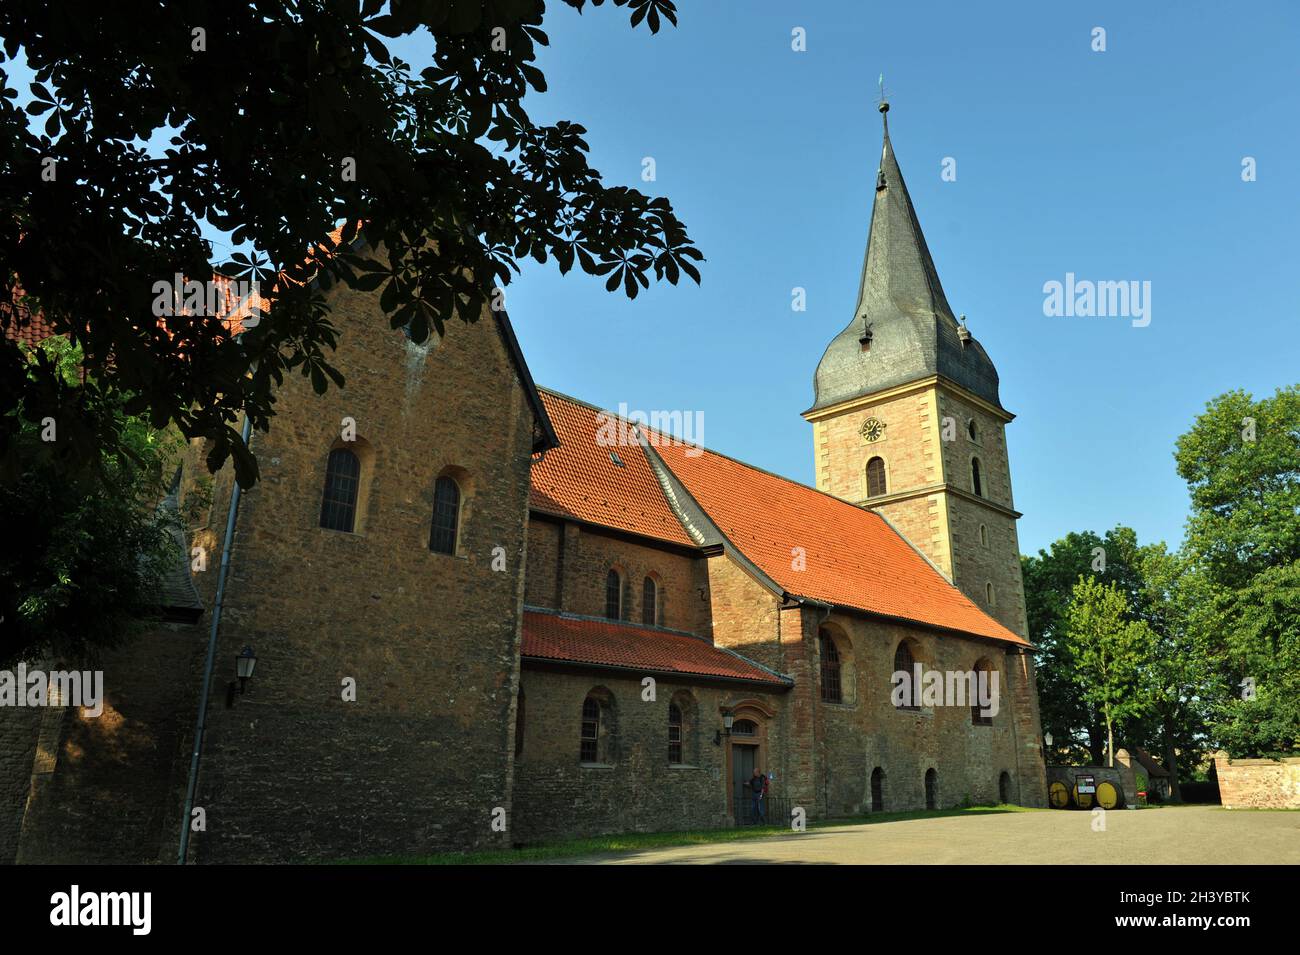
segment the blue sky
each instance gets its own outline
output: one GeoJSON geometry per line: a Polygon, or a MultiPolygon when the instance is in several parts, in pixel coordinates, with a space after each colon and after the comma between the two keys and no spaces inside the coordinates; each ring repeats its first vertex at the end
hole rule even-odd
{"type": "Polygon", "coordinates": [[[579,15],[556,2],[544,25],[553,42],[540,61],[550,88],[528,104],[537,120],[572,119],[587,125],[593,163],[609,181],[668,196],[706,256],[702,286],[655,287],[632,302],[604,291],[603,281],[530,263],[508,290],[507,305],[538,382],[603,406],[704,412],[704,444],[770,470],[812,483],[811,427],[798,415],[812,402],[812,374],[825,346],[852,316],[881,142],[876,82],[882,71],[891,102],[890,134],[949,300],[997,363],[1004,405],[1019,416],[1007,430],[1022,550],[1032,553],[1071,530],[1133,525],[1142,540],[1181,540],[1188,495],[1174,468],[1173,445],[1212,396],[1239,387],[1261,396],[1300,380],[1295,282],[1300,251],[1300,117],[1298,83],[1300,7],[1278,2],[1231,8],[1193,2],[1155,12],[1132,4],[968,4],[685,0],[678,27],[656,35],[628,29],[625,11],[602,7],[579,15]],[[1086,279],[1151,281],[1151,324],[1137,329],[1125,318],[1045,318],[1042,285],[1069,272],[1086,279]],[[940,181],[944,156],[957,159],[957,181],[940,181]],[[790,309],[794,286],[807,289],[807,311],[790,309]],[[1257,182],[1240,178],[1245,156],[1257,159],[1257,182]],[[794,27],[806,29],[806,52],[790,49],[794,27]],[[656,161],[656,182],[640,181],[645,156],[656,161]],[[1096,26],[1106,28],[1106,52],[1090,49],[1096,26]]]}
{"type": "MultiPolygon", "coordinates": [[[[1188,496],[1174,469],[1173,444],[1213,396],[1238,387],[1261,397],[1300,380],[1300,326],[1295,294],[1300,248],[1300,5],[1279,0],[1236,8],[1196,1],[1153,9],[1130,3],[869,3],[858,0],[679,0],[680,25],[653,36],[607,4],[582,14],[554,1],[543,25],[553,43],[540,57],[550,90],[528,99],[534,119],[581,121],[605,181],[669,197],[705,256],[702,285],[654,286],[634,301],[604,291],[604,280],[529,262],[508,290],[507,305],[537,382],[606,407],[703,413],[705,445],[770,470],[812,484],[811,428],[798,414],[812,403],[812,374],[826,344],[852,319],[881,143],[876,80],[884,72],[894,146],[947,295],[999,368],[1003,405],[1018,415],[1007,431],[1022,551],[1031,553],[1071,531],[1133,525],[1141,540],[1180,541],[1188,496]],[[1069,272],[1082,279],[1151,282],[1151,324],[1135,329],[1127,318],[1045,317],[1043,285],[1069,272]],[[807,311],[791,310],[792,288],[806,288],[807,311]],[[1242,182],[1242,158],[1256,159],[1257,181],[1242,182]],[[940,180],[944,157],[956,159],[957,181],[940,180]],[[655,159],[656,181],[641,181],[643,158],[655,159]],[[1106,52],[1091,49],[1096,26],[1106,29],[1106,52]],[[794,28],[805,30],[806,51],[790,48],[794,28]]],[[[393,47],[418,70],[428,61],[427,41],[409,38],[393,47]]]]}

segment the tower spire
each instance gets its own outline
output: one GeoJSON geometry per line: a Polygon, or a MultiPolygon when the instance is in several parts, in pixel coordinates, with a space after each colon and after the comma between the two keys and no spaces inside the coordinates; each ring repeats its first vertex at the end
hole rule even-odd
{"type": "Polygon", "coordinates": [[[889,103],[881,76],[878,110],[882,117],[882,144],[868,236],[855,307],[848,326],[828,346],[814,378],[816,398],[813,410],[938,373],[998,407],[997,372],[979,344],[960,327],[947,299],[898,164],[888,129],[889,103]]]}

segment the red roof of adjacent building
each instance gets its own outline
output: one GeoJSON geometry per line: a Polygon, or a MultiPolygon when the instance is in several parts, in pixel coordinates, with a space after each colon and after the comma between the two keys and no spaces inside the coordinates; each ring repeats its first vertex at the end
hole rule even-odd
{"type": "Polygon", "coordinates": [[[699,638],[678,632],[615,621],[526,608],[524,616],[522,654],[524,658],[629,669],[645,672],[668,673],[787,686],[789,681],[730,651],[719,648],[699,638]]]}
{"type": "MultiPolygon", "coordinates": [[[[878,514],[806,486],[709,451],[644,430],[660,459],[738,551],[786,593],[867,612],[1026,646],[1025,640],[991,617],[950,582],[878,514]]],[[[562,443],[533,464],[530,506],[537,510],[684,545],[695,546],[670,503],[642,447],[612,413],[545,389],[541,396],[562,443]],[[610,446],[609,436],[628,435],[629,439],[610,446]]]]}
{"type": "Polygon", "coordinates": [[[713,452],[663,440],[654,449],[707,515],[743,555],[788,593],[851,608],[1027,646],[1026,640],[996,621],[947,580],[880,515],[824,493],[713,452]]]}
{"type": "MultiPolygon", "coordinates": [[[[607,412],[557,393],[539,389],[544,405],[561,444],[548,452],[532,465],[530,505],[537,510],[686,546],[695,546],[670,507],[637,440],[602,445],[602,426],[609,432],[607,412]]],[[[630,428],[624,428],[621,434],[630,436],[630,428]]]]}

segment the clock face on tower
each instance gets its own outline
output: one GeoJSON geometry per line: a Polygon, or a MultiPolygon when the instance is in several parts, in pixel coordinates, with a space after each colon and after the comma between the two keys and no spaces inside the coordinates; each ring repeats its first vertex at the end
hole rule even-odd
{"type": "Polygon", "coordinates": [[[870,417],[864,421],[860,429],[860,432],[866,442],[871,443],[878,440],[883,436],[885,428],[885,424],[875,417],[870,417]]]}

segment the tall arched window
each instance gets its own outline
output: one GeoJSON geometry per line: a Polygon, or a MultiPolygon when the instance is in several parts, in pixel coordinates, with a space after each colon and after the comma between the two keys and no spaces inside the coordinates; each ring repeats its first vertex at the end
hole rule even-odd
{"type": "Polygon", "coordinates": [[[981,466],[978,458],[973,458],[971,464],[971,472],[972,488],[974,493],[979,496],[983,496],[981,476],[981,466]]]}
{"type": "Polygon", "coordinates": [[[819,635],[821,682],[821,697],[824,702],[833,703],[842,703],[840,663],[839,654],[833,638],[823,629],[819,635]]]}
{"type": "Polygon", "coordinates": [[[657,585],[655,580],[648,575],[643,581],[643,604],[642,609],[643,623],[652,626],[658,624],[657,597],[657,585]]]}
{"type": "Polygon", "coordinates": [[[995,594],[993,586],[991,582],[986,582],[986,599],[989,606],[993,606],[995,603],[995,594]]]}
{"type": "Polygon", "coordinates": [[[452,478],[442,475],[435,481],[434,509],[429,546],[430,550],[436,553],[452,555],[456,553],[461,496],[460,488],[452,478]]]}
{"type": "Polygon", "coordinates": [[[894,674],[904,674],[903,679],[908,689],[903,698],[904,702],[896,708],[913,710],[920,708],[920,698],[921,684],[914,671],[914,657],[906,640],[900,642],[894,657],[894,674]]]}
{"type": "Polygon", "coordinates": [[[605,605],[605,616],[609,619],[617,620],[622,618],[622,577],[617,569],[611,568],[607,575],[605,605]]]}
{"type": "Polygon", "coordinates": [[[924,779],[925,793],[925,801],[926,809],[936,809],[938,800],[937,781],[937,773],[935,769],[931,768],[926,771],[924,779]]]}
{"type": "Polygon", "coordinates": [[[330,452],[327,463],[326,476],[320,519],[320,527],[327,529],[349,532],[354,531],[361,469],[360,461],[354,451],[344,448],[339,448],[330,452]]]}
{"type": "Polygon", "coordinates": [[[589,696],[584,700],[582,718],[580,752],[580,762],[594,763],[599,761],[599,750],[601,707],[599,702],[594,696],[589,696]]]}
{"type": "Polygon", "coordinates": [[[683,764],[683,716],[681,708],[675,703],[670,703],[668,713],[669,764],[683,764]]]}
{"type": "Polygon", "coordinates": [[[875,456],[868,461],[866,470],[868,489],[868,496],[876,496],[885,494],[887,489],[886,482],[885,463],[881,457],[875,456]]]}

